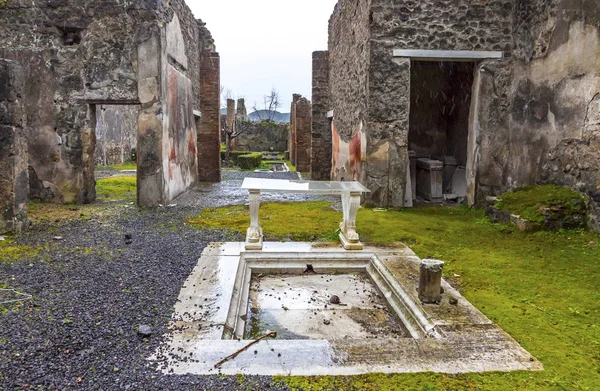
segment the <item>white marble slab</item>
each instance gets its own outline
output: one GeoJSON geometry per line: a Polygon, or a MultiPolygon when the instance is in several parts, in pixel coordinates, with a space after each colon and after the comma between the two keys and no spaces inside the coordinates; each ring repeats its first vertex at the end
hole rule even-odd
{"type": "Polygon", "coordinates": [[[348,182],[332,181],[312,181],[290,180],[269,179],[255,178],[245,178],[241,187],[242,189],[255,190],[259,190],[262,192],[298,193],[327,194],[362,193],[370,192],[371,191],[357,181],[348,182]]]}

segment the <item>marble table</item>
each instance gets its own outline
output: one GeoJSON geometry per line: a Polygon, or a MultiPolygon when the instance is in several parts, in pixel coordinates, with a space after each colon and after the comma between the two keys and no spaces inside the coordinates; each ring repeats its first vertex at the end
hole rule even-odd
{"type": "Polygon", "coordinates": [[[250,226],[247,231],[245,246],[246,250],[261,250],[263,246],[263,240],[262,229],[259,223],[259,216],[260,196],[261,192],[290,193],[302,193],[332,195],[340,195],[342,200],[343,220],[340,224],[340,239],[343,246],[346,250],[362,250],[363,246],[356,231],[356,217],[360,204],[360,195],[371,191],[358,182],[320,181],[282,180],[275,179],[245,178],[241,187],[249,191],[250,226]]]}

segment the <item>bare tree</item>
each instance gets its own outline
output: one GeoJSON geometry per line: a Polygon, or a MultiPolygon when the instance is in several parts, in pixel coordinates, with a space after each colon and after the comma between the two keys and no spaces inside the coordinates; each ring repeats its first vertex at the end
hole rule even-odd
{"type": "Polygon", "coordinates": [[[251,124],[250,122],[246,120],[239,117],[235,118],[231,123],[227,121],[227,116],[222,114],[221,119],[221,124],[222,132],[225,136],[226,141],[226,145],[225,162],[229,162],[232,141],[236,138],[250,130],[251,124]]]}
{"type": "Polygon", "coordinates": [[[258,109],[256,102],[254,103],[253,110],[262,122],[262,120],[274,121],[275,116],[279,107],[281,107],[281,104],[279,100],[279,94],[277,90],[273,87],[270,94],[263,96],[263,109],[258,109]]]}
{"type": "Polygon", "coordinates": [[[221,85],[220,87],[221,105],[222,109],[223,108],[227,107],[227,100],[230,99],[234,99],[234,95],[231,89],[226,88],[224,85],[221,85]]]}

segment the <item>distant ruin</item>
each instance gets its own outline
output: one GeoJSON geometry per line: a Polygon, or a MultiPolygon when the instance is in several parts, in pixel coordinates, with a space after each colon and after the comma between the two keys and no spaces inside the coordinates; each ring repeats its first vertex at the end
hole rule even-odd
{"type": "MultiPolygon", "coordinates": [[[[106,107],[133,105],[138,114],[136,136],[138,204],[149,206],[168,203],[198,181],[198,172],[213,171],[205,180],[219,180],[219,59],[210,33],[201,21],[196,20],[183,0],[174,0],[167,3],[142,0],[116,1],[35,0],[31,2],[13,1],[2,3],[0,17],[0,58],[4,58],[0,72],[2,125],[13,128],[11,136],[0,139],[1,151],[15,151],[1,159],[0,164],[13,167],[2,179],[4,189],[18,188],[18,201],[3,206],[4,221],[13,226],[26,207],[28,197],[60,202],[90,203],[95,200],[94,160],[98,118],[106,107]]],[[[117,153],[130,155],[132,147],[117,153]]]]}
{"type": "Polygon", "coordinates": [[[532,2],[511,0],[494,1],[416,2],[393,2],[377,0],[339,1],[330,20],[328,52],[316,52],[313,56],[313,111],[312,128],[313,170],[320,179],[326,175],[318,169],[328,158],[322,141],[331,134],[332,165],[330,173],[332,180],[361,180],[372,192],[366,201],[372,205],[400,207],[409,206],[415,196],[410,173],[410,157],[431,159],[464,168],[461,179],[469,205],[481,204],[486,195],[502,193],[519,186],[546,182],[567,185],[586,193],[600,203],[600,42],[600,4],[596,2],[574,2],[566,0],[532,2]]]}

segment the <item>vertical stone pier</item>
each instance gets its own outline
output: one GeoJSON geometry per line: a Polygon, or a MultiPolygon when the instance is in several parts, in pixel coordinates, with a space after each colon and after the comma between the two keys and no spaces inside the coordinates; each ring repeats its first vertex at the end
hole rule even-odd
{"type": "Polygon", "coordinates": [[[311,104],[306,98],[302,97],[296,102],[294,110],[295,145],[294,152],[294,158],[293,162],[299,172],[311,172],[311,146],[312,142],[311,125],[311,104]]]}
{"type": "Polygon", "coordinates": [[[14,61],[0,59],[0,233],[11,232],[18,233],[27,227],[27,212],[29,185],[27,143],[25,131],[25,117],[21,101],[24,84],[24,75],[20,64],[14,61]]]}
{"type": "Polygon", "coordinates": [[[200,57],[200,107],[201,117],[198,121],[197,147],[198,155],[198,172],[199,180],[203,182],[221,182],[220,141],[220,58],[218,53],[214,52],[201,52],[200,57]]]}
{"type": "Polygon", "coordinates": [[[329,55],[328,51],[317,51],[313,53],[312,73],[313,77],[312,82],[312,111],[311,128],[312,138],[311,175],[311,179],[316,180],[330,180],[332,162],[332,133],[330,121],[327,117],[327,113],[330,109],[329,96],[329,55]]]}
{"type": "Polygon", "coordinates": [[[293,96],[290,111],[290,130],[288,146],[289,156],[291,162],[295,165],[296,157],[296,125],[295,116],[296,104],[301,97],[301,94],[293,94],[293,96]]]}

